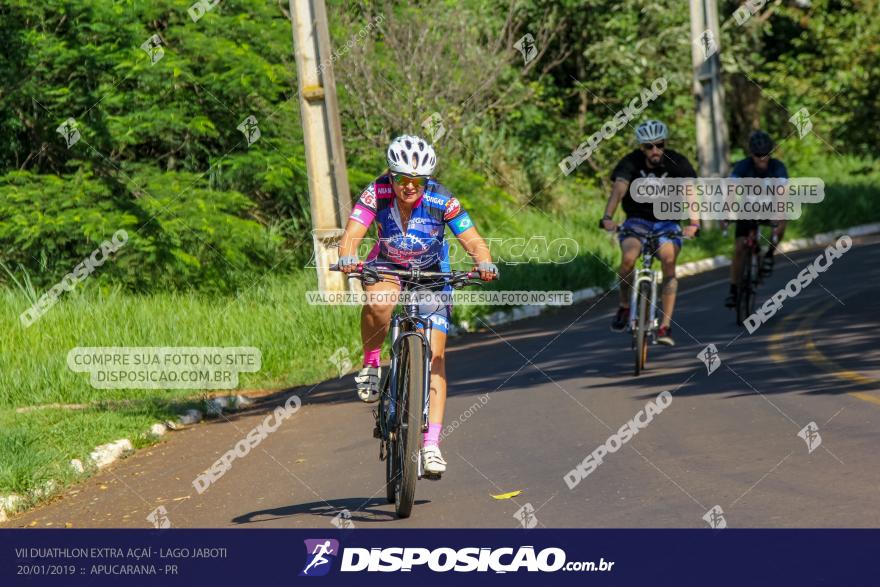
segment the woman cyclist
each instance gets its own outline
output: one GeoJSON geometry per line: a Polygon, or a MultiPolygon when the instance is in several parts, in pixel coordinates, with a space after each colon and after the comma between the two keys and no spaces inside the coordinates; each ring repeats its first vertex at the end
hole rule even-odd
{"type": "MultiPolygon", "coordinates": [[[[388,169],[365,188],[354,206],[340,243],[340,268],[347,273],[356,270],[358,263],[357,248],[373,221],[377,224],[379,241],[367,257],[366,264],[374,267],[417,268],[428,271],[450,271],[448,243],[444,241],[444,232],[447,225],[471,257],[482,280],[491,281],[499,276],[498,268],[492,262],[488,247],[473,225],[470,217],[450,191],[432,177],[437,162],[432,146],[420,137],[405,135],[393,139],[386,152],[388,169]]],[[[450,306],[422,305],[419,314],[432,322],[431,348],[432,352],[428,427],[421,452],[424,470],[434,474],[443,473],[447,466],[438,447],[446,399],[445,346],[451,311],[450,306]]],[[[389,328],[393,305],[366,303],[362,309],[361,332],[364,353],[363,367],[355,378],[359,398],[367,403],[379,400],[380,348],[389,328]]],[[[399,283],[382,281],[365,287],[366,292],[387,292],[400,290],[399,283]]]]}

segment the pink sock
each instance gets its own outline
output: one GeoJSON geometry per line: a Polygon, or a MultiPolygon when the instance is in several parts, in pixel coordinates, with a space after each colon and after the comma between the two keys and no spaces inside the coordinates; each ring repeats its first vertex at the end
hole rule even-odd
{"type": "Polygon", "coordinates": [[[371,350],[365,351],[364,355],[363,366],[368,366],[379,367],[380,363],[380,353],[381,347],[371,350]]]}
{"type": "Polygon", "coordinates": [[[428,430],[423,436],[423,443],[425,447],[431,445],[435,446],[439,446],[440,436],[442,424],[429,423],[428,430]]]}

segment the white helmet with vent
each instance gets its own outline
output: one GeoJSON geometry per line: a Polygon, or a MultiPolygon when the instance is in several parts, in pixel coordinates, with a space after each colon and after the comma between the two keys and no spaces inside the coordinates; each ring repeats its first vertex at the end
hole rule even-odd
{"type": "Polygon", "coordinates": [[[636,140],[640,143],[652,143],[661,140],[665,140],[668,135],[668,129],[665,124],[657,120],[652,119],[644,122],[637,127],[635,131],[636,140]]]}
{"type": "Polygon", "coordinates": [[[436,167],[436,155],[430,144],[418,136],[402,135],[392,140],[387,151],[387,162],[390,171],[407,175],[428,177],[433,173],[436,167]]]}

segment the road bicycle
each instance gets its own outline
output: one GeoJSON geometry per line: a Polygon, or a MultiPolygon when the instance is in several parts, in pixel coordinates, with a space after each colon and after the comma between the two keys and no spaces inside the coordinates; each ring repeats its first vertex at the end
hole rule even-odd
{"type": "Polygon", "coordinates": [[[656,342],[656,334],[659,323],[657,316],[657,289],[662,280],[662,273],[652,268],[661,238],[683,238],[680,229],[655,232],[641,232],[619,227],[618,231],[623,238],[632,237],[639,239],[642,243],[642,252],[641,267],[633,272],[634,278],[631,290],[630,304],[629,327],[632,334],[632,348],[634,352],[634,376],[638,376],[645,369],[649,345],[656,342]]]}
{"type": "MultiPolygon", "coordinates": [[[[386,463],[386,496],[389,503],[394,503],[397,516],[405,518],[410,516],[414,501],[416,481],[422,478],[439,479],[439,475],[431,475],[423,470],[420,452],[423,434],[428,428],[431,352],[430,342],[432,325],[430,319],[420,316],[418,299],[413,299],[391,318],[391,363],[380,383],[380,398],[374,414],[376,421],[373,436],[380,440],[379,458],[386,463]]],[[[399,269],[366,266],[359,264],[356,270],[348,274],[348,278],[357,278],[367,285],[381,281],[400,282],[402,291],[417,292],[434,292],[447,286],[455,289],[469,285],[483,285],[478,272],[447,272],[423,271],[417,268],[399,269]]]]}
{"type": "MultiPolygon", "coordinates": [[[[759,239],[759,225],[755,224],[747,233],[745,247],[745,256],[742,266],[736,300],[736,324],[742,326],[747,318],[755,312],[758,285],[762,282],[764,275],[761,266],[762,252],[759,239]]],[[[777,236],[773,233],[772,240],[773,247],[777,241],[777,236]]],[[[775,228],[774,222],[769,225],[775,228]]]]}

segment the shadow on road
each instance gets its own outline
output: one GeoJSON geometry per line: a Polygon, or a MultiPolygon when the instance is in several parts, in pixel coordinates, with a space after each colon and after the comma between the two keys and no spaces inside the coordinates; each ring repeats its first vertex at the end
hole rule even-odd
{"type": "MultiPolygon", "coordinates": [[[[366,498],[360,497],[311,502],[255,511],[236,517],[231,520],[234,524],[260,523],[300,515],[308,515],[335,518],[343,511],[348,511],[350,516],[343,519],[355,522],[389,522],[397,519],[392,506],[385,498],[366,498]],[[380,505],[385,509],[377,509],[380,505]]],[[[430,500],[415,500],[416,505],[430,503],[430,500]]]]}

